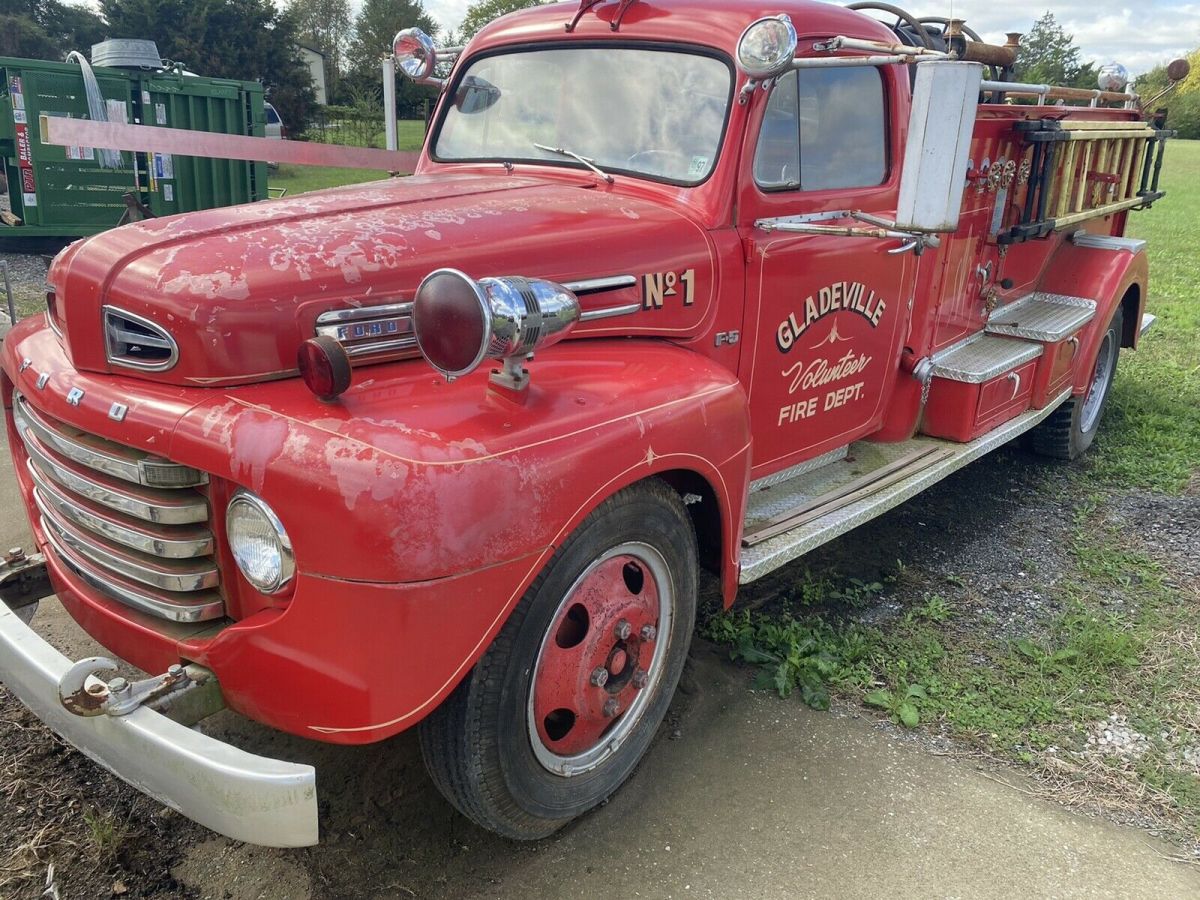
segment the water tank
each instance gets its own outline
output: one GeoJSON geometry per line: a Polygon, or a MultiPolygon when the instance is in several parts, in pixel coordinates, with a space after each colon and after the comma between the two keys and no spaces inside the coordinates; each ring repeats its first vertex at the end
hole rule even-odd
{"type": "Polygon", "coordinates": [[[162,70],[163,64],[154,41],[138,39],[111,39],[92,45],[91,60],[93,65],[107,67],[153,69],[162,70]]]}

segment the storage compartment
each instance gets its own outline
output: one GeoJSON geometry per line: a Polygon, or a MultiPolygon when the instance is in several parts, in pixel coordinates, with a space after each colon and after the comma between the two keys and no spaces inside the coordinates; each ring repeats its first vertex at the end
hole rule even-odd
{"type": "Polygon", "coordinates": [[[924,413],[921,430],[925,434],[962,442],[973,440],[1029,408],[1043,350],[1042,344],[989,335],[977,335],[938,354],[934,359],[934,375],[924,413]]]}
{"type": "Polygon", "coordinates": [[[1044,353],[1039,362],[1033,385],[1032,406],[1037,409],[1044,408],[1047,404],[1070,386],[1072,378],[1074,362],[1079,351],[1079,341],[1077,336],[1073,336],[1056,343],[1046,344],[1044,353]]]}

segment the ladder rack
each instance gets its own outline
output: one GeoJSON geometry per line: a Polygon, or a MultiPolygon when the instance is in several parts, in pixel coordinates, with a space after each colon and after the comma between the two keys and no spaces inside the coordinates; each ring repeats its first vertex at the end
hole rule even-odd
{"type": "Polygon", "coordinates": [[[1158,187],[1166,139],[1176,133],[1161,127],[1162,122],[1047,120],[1020,121],[1014,126],[1029,146],[1030,176],[1018,222],[997,234],[998,244],[1016,243],[1071,228],[1086,220],[1136,208],[1146,208],[1165,194],[1158,187]]]}

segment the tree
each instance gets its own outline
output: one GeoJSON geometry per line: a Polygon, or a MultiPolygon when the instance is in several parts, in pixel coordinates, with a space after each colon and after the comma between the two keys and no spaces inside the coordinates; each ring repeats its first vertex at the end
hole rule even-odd
{"type": "Polygon", "coordinates": [[[459,36],[463,42],[468,41],[487,24],[503,15],[523,9],[543,4],[550,0],[478,0],[468,8],[459,30],[459,36]]]}
{"type": "Polygon", "coordinates": [[[200,75],[260,81],[290,132],[302,132],[314,112],[315,102],[311,74],[298,55],[298,32],[294,17],[277,9],[271,0],[100,0],[101,11],[108,23],[108,36],[149,38],[155,41],[162,57],[181,63],[200,75]]]}
{"type": "Polygon", "coordinates": [[[287,7],[296,22],[300,35],[313,48],[325,55],[326,79],[331,93],[336,91],[338,80],[344,69],[352,34],[352,19],[349,0],[291,0],[287,7]]]}
{"type": "Polygon", "coordinates": [[[77,49],[86,53],[92,45],[103,38],[105,27],[100,17],[88,8],[50,0],[0,0],[0,55],[42,59],[61,60],[70,50],[77,49]]]}
{"type": "MultiPolygon", "coordinates": [[[[417,27],[436,37],[438,24],[429,16],[420,0],[365,0],[361,10],[355,21],[355,34],[351,44],[348,95],[361,97],[367,92],[379,92],[381,83],[380,60],[390,52],[395,33],[404,28],[417,27]]],[[[416,85],[410,79],[398,75],[396,85],[397,112],[400,118],[420,118],[425,100],[436,97],[436,90],[430,86],[416,85]]]]}
{"type": "Polygon", "coordinates": [[[1032,30],[1023,36],[1018,61],[1018,80],[1028,83],[1090,88],[1097,87],[1097,69],[1095,64],[1080,62],[1081,51],[1074,43],[1073,35],[1067,34],[1057,22],[1052,12],[1046,11],[1035,23],[1032,30]]]}

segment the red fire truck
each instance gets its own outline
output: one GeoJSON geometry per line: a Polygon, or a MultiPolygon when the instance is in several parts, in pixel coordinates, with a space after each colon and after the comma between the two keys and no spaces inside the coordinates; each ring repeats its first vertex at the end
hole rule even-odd
{"type": "Polygon", "coordinates": [[[415,176],[251,205],[138,222],[69,246],[50,268],[46,313],[20,322],[4,340],[1,382],[15,473],[38,544],[35,555],[9,554],[0,617],[0,679],[41,718],[100,764],[214,830],[261,845],[298,846],[318,840],[316,776],[310,767],[252,755],[188,727],[221,706],[296,736],[348,745],[380,741],[416,725],[432,779],[464,815],[511,838],[541,838],[615,792],[650,746],[671,699],[692,637],[700,568],[716,573],[727,605],[745,585],[911,497],[964,465],[1023,434],[1038,452],[1072,460],[1093,442],[1121,349],[1134,349],[1148,324],[1145,243],[1123,237],[1128,213],[1158,200],[1164,119],[1116,78],[1099,91],[1020,83],[1013,70],[1017,44],[987,45],[959,21],[920,19],[880,3],[849,10],[812,0],[586,0],[534,8],[493,22],[466,47],[441,50],[416,29],[397,35],[397,65],[441,94],[415,176]],[[66,659],[29,626],[41,567],[72,618],[116,656],[152,676],[122,678],[112,658],[66,659]]]}

